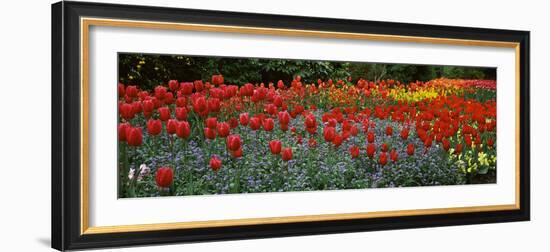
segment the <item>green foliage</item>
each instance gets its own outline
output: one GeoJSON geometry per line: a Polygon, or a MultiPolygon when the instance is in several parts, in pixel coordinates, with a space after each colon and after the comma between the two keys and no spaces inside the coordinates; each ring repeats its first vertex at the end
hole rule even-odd
{"type": "Polygon", "coordinates": [[[465,99],[471,99],[476,100],[481,102],[485,102],[491,100],[496,100],[496,92],[495,90],[485,89],[477,89],[476,92],[471,93],[469,92],[465,93],[464,96],[465,99]]]}
{"type": "Polygon", "coordinates": [[[494,79],[496,73],[494,69],[490,68],[461,67],[451,66],[435,66],[419,65],[397,64],[363,63],[354,63],[349,65],[349,74],[355,78],[361,78],[374,81],[377,81],[385,79],[392,79],[397,80],[403,83],[408,83],[417,81],[425,81],[438,78],[461,79],[494,79]]]}
{"type": "Polygon", "coordinates": [[[349,65],[351,77],[352,76],[357,79],[361,78],[369,80],[376,81],[386,78],[388,75],[388,68],[386,64],[380,64],[358,63],[354,63],[349,65]]]}
{"type": "Polygon", "coordinates": [[[482,70],[475,68],[458,67],[454,66],[443,66],[442,69],[442,76],[453,79],[457,78],[468,79],[482,79],[486,76],[482,70]]]}
{"type": "Polygon", "coordinates": [[[151,88],[166,80],[175,79],[180,81],[207,80],[214,74],[223,74],[225,82],[240,85],[248,82],[257,83],[263,82],[267,83],[282,80],[289,83],[296,75],[300,75],[305,82],[316,82],[318,78],[325,79],[330,77],[342,79],[350,75],[347,70],[349,63],[322,61],[298,60],[280,60],[249,58],[232,58],[210,57],[133,54],[121,54],[119,56],[119,82],[137,84],[146,88],[151,88]]]}
{"type": "Polygon", "coordinates": [[[128,84],[136,84],[146,89],[150,89],[164,81],[175,79],[180,81],[207,80],[214,74],[223,74],[226,83],[241,85],[248,82],[255,83],[267,83],[282,80],[288,84],[296,75],[300,75],[304,83],[316,83],[317,79],[326,80],[330,78],[334,80],[344,79],[351,75],[354,80],[361,78],[373,81],[377,81],[385,79],[394,79],[406,83],[417,81],[427,81],[435,78],[490,79],[496,78],[496,72],[494,68],[484,68],[445,66],[433,66],[419,65],[342,62],[303,60],[243,58],[208,57],[200,56],[164,55],[125,53],[120,53],[118,66],[119,74],[119,81],[128,84]]]}

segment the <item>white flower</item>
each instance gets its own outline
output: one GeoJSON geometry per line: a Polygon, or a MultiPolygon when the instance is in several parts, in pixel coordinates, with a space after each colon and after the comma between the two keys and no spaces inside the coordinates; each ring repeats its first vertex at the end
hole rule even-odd
{"type": "Polygon", "coordinates": [[[135,170],[136,169],[132,168],[129,170],[129,172],[128,176],[129,180],[132,180],[134,178],[135,170]]]}
{"type": "Polygon", "coordinates": [[[140,173],[138,177],[138,180],[140,180],[145,176],[149,175],[151,171],[151,169],[145,164],[141,164],[140,167],[140,173]]]}

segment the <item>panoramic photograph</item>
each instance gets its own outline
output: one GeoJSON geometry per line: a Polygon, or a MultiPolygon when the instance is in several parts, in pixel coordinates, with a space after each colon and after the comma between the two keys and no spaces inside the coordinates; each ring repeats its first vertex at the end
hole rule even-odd
{"type": "Polygon", "coordinates": [[[284,59],[118,53],[118,198],[254,193],[362,189],[479,184],[496,183],[496,124],[496,68],[478,67],[284,59]]]}

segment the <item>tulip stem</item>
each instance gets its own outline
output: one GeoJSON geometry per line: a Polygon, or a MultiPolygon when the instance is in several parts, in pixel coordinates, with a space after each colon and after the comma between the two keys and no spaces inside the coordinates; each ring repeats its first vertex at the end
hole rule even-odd
{"type": "Polygon", "coordinates": [[[208,150],[207,154],[208,154],[205,158],[205,162],[208,169],[209,162],[208,161],[212,156],[212,147],[214,143],[214,140],[207,140],[208,142],[206,143],[208,147],[207,150],[208,150]]]}
{"type": "MultiPolygon", "coordinates": [[[[137,166],[139,164],[136,164],[136,168],[135,167],[133,177],[131,182],[132,186],[132,190],[134,191],[134,197],[135,195],[135,189],[137,182],[138,177],[141,171],[141,166],[137,166]]],[[[134,156],[136,156],[137,148],[136,146],[134,149],[133,147],[134,156]]]]}
{"type": "Polygon", "coordinates": [[[183,140],[182,138],[183,146],[183,166],[182,164],[183,169],[187,168],[188,167],[189,172],[190,176],[189,175],[187,183],[193,182],[193,175],[194,177],[193,171],[191,166],[187,166],[186,165],[187,158],[188,142],[187,140],[183,140]]]}
{"type": "Polygon", "coordinates": [[[128,160],[126,150],[126,146],[125,142],[121,142],[119,145],[121,158],[123,160],[122,165],[119,170],[120,174],[119,175],[119,197],[123,197],[125,190],[124,190],[126,182],[126,177],[128,174],[128,160]]]}
{"type": "MultiPolygon", "coordinates": [[[[136,196],[135,194],[134,181],[135,181],[137,176],[136,171],[138,169],[134,169],[134,171],[132,179],[128,181],[129,191],[130,197],[134,197],[136,196]]],[[[131,148],[132,156],[131,162],[130,160],[129,163],[134,163],[135,159],[136,151],[137,147],[133,148],[131,148]]],[[[129,174],[129,170],[126,174],[127,177],[129,174]]]]}
{"type": "Polygon", "coordinates": [[[176,156],[176,152],[174,147],[175,143],[175,140],[171,133],[170,135],[169,133],[170,148],[172,160],[172,162],[174,173],[173,177],[177,177],[177,170],[176,156]]]}

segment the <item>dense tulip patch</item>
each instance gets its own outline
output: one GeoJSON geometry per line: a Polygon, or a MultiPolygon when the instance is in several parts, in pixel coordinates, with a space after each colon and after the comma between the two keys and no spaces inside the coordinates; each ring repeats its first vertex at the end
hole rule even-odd
{"type": "Polygon", "coordinates": [[[129,197],[257,192],[302,191],[336,189],[494,183],[496,175],[496,82],[488,80],[437,79],[430,81],[404,84],[393,80],[374,82],[363,80],[319,80],[315,83],[303,84],[299,75],[290,83],[251,84],[235,85],[225,83],[223,75],[215,75],[208,81],[182,82],[171,80],[150,90],[142,90],[136,85],[118,84],[119,104],[118,138],[119,142],[119,197],[129,197]]]}

